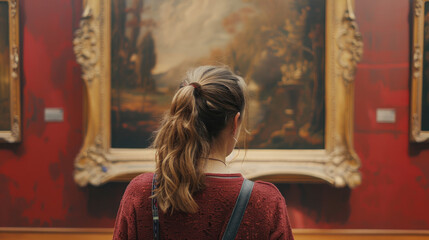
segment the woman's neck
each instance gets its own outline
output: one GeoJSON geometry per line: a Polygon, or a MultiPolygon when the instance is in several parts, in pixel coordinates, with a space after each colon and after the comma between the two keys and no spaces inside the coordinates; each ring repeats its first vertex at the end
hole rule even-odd
{"type": "Polygon", "coordinates": [[[227,127],[220,135],[216,141],[212,142],[211,147],[210,153],[209,154],[206,158],[206,163],[205,172],[208,173],[230,173],[230,172],[226,158],[229,153],[228,151],[230,143],[230,139],[227,138],[228,134],[227,127]]]}
{"type": "Polygon", "coordinates": [[[206,163],[205,170],[206,173],[231,173],[227,164],[222,162],[210,159],[206,159],[206,163]]]}
{"type": "Polygon", "coordinates": [[[225,158],[224,154],[217,154],[214,152],[212,152],[209,156],[205,158],[206,162],[205,172],[208,173],[230,173],[228,165],[226,162],[226,156],[225,158]]]}

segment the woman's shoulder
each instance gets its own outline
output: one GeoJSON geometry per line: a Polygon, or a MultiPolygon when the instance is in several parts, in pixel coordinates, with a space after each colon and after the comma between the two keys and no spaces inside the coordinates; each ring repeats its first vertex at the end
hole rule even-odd
{"type": "Polygon", "coordinates": [[[133,179],[131,181],[128,185],[126,190],[125,191],[124,196],[130,197],[133,198],[140,197],[144,195],[149,195],[150,197],[151,191],[153,175],[153,173],[144,173],[137,176],[133,179]]]}
{"type": "Polygon", "coordinates": [[[255,181],[255,182],[252,194],[256,197],[258,198],[262,198],[266,200],[277,202],[280,201],[280,202],[284,201],[284,198],[278,189],[274,184],[268,182],[260,181],[255,181]]]}
{"type": "Polygon", "coordinates": [[[133,178],[130,182],[128,186],[129,187],[148,187],[148,182],[150,185],[149,187],[151,187],[152,181],[154,174],[155,173],[143,173],[133,178]]]}
{"type": "Polygon", "coordinates": [[[256,181],[255,183],[247,209],[247,219],[252,222],[261,222],[265,224],[258,225],[261,230],[270,233],[278,224],[283,223],[287,220],[286,204],[284,199],[282,195],[275,185],[267,182],[260,181],[256,181]]]}
{"type": "Polygon", "coordinates": [[[151,184],[154,174],[155,173],[143,173],[135,177],[131,180],[130,185],[137,185],[144,184],[150,182],[151,184]]]}

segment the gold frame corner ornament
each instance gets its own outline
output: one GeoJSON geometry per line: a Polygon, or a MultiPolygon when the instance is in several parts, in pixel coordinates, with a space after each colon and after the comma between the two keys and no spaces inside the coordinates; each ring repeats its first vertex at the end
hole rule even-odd
{"type": "Polygon", "coordinates": [[[20,76],[20,55],[19,32],[19,0],[0,0],[0,2],[7,2],[9,6],[9,32],[10,72],[9,76],[10,84],[10,129],[5,131],[0,131],[0,142],[16,143],[21,141],[21,107],[20,76]]]}
{"type": "MultiPolygon", "coordinates": [[[[270,179],[275,182],[293,181],[314,182],[320,181],[327,182],[337,187],[355,187],[361,183],[360,160],[353,148],[354,78],[356,67],[362,56],[362,38],[358,30],[353,11],[354,0],[326,0],[326,94],[325,149],[295,150],[251,149],[244,151],[234,151],[230,163],[231,171],[240,172],[248,179],[270,179]]],[[[81,187],[89,184],[100,185],[109,181],[127,181],[140,173],[154,171],[154,149],[125,149],[111,148],[110,119],[110,1],[86,0],[84,4],[80,27],[75,33],[74,43],[77,60],[82,66],[82,77],[85,83],[86,117],[86,132],[82,148],[75,162],[75,180],[81,187]]]]}
{"type": "Polygon", "coordinates": [[[429,131],[422,130],[422,116],[423,78],[423,65],[424,43],[424,6],[429,0],[414,0],[413,9],[414,15],[413,13],[412,53],[411,74],[410,111],[410,142],[429,142],[429,131]]]}

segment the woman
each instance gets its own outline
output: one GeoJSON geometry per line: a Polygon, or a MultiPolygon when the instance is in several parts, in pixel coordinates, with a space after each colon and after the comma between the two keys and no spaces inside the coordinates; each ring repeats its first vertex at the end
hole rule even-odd
{"type": "MultiPolygon", "coordinates": [[[[134,178],[125,191],[118,213],[115,226],[114,239],[153,239],[157,228],[154,224],[152,212],[152,199],[159,208],[159,234],[161,239],[221,239],[234,207],[244,179],[240,173],[229,173],[226,158],[236,145],[246,107],[246,86],[244,80],[225,67],[201,66],[187,73],[187,77],[173,98],[170,111],[164,118],[160,128],[156,134],[153,146],[156,150],[156,175],[147,173],[134,178]],[[156,188],[152,190],[153,181],[156,188]]],[[[258,181],[254,184],[249,201],[235,239],[293,239],[284,199],[276,187],[269,183],[258,181]]]]}

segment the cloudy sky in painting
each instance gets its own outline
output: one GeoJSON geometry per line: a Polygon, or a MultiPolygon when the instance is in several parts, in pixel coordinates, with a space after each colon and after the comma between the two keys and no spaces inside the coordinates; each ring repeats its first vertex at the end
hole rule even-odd
{"type": "Polygon", "coordinates": [[[225,17],[246,5],[241,1],[219,0],[144,0],[145,9],[141,19],[147,19],[151,18],[155,20],[157,25],[153,33],[155,39],[157,58],[157,64],[153,72],[155,74],[164,72],[186,60],[195,60],[207,56],[211,49],[224,46],[228,43],[232,36],[226,32],[221,23],[225,17]]]}

